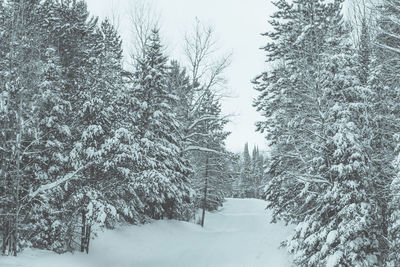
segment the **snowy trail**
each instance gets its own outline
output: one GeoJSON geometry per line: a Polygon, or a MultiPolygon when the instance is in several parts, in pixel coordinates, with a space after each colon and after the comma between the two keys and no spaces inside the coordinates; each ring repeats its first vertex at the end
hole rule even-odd
{"type": "Polygon", "coordinates": [[[281,224],[269,224],[270,219],[265,210],[265,201],[250,199],[228,199],[220,211],[206,214],[205,229],[197,225],[189,223],[174,221],[159,221],[146,225],[125,227],[117,230],[101,233],[92,243],[90,254],[86,255],[78,253],[74,255],[56,255],[50,252],[34,250],[26,251],[17,258],[9,257],[0,257],[0,266],[65,267],[63,266],[118,267],[214,267],[233,267],[237,266],[250,267],[270,267],[290,266],[290,258],[284,249],[278,249],[279,244],[289,234],[290,230],[281,224]]]}

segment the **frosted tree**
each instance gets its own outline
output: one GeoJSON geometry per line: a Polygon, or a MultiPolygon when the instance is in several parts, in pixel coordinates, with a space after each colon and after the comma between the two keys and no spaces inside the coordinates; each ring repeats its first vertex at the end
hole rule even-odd
{"type": "Polygon", "coordinates": [[[330,266],[343,265],[358,265],[377,266],[381,257],[380,245],[377,238],[382,234],[377,224],[379,215],[376,211],[376,202],[369,197],[374,194],[374,181],[375,177],[371,176],[369,156],[370,152],[369,141],[362,126],[367,121],[366,112],[368,112],[368,93],[356,78],[357,70],[351,51],[335,50],[327,62],[327,75],[331,76],[331,84],[324,89],[329,107],[327,111],[328,127],[325,146],[327,151],[329,164],[321,175],[328,177],[329,185],[319,188],[321,197],[310,195],[304,204],[314,208],[298,226],[295,234],[288,247],[296,253],[297,261],[303,265],[316,265],[324,263],[330,266]]]}
{"type": "Polygon", "coordinates": [[[240,184],[242,198],[243,197],[247,198],[254,197],[253,192],[253,178],[254,178],[252,174],[252,160],[250,156],[248,145],[248,143],[246,143],[244,147],[243,156],[242,160],[240,184]]]}
{"type": "MultiPolygon", "coordinates": [[[[224,142],[229,133],[223,130],[227,120],[219,119],[217,120],[205,120],[197,124],[195,131],[199,133],[193,144],[197,147],[202,148],[197,151],[193,151],[191,156],[194,167],[194,176],[192,177],[197,193],[197,206],[203,210],[201,224],[203,227],[205,212],[207,210],[214,210],[221,206],[224,199],[223,186],[227,179],[225,167],[225,160],[227,153],[225,149],[224,142]]],[[[201,106],[197,113],[205,116],[216,117],[221,117],[221,105],[215,95],[209,91],[205,96],[201,106]]]]}
{"type": "Polygon", "coordinates": [[[267,139],[272,147],[269,172],[272,178],[266,189],[267,200],[271,203],[269,208],[274,208],[275,219],[279,218],[294,222],[301,221],[303,216],[299,204],[303,202],[305,197],[301,192],[311,183],[317,186],[326,183],[326,179],[320,177],[318,173],[310,168],[310,163],[314,162],[323,161],[324,151],[321,145],[325,138],[320,134],[325,131],[326,125],[323,114],[324,105],[322,98],[321,87],[323,80],[319,70],[321,65],[320,55],[322,52],[325,33],[328,29],[327,20],[332,19],[337,8],[337,4],[333,5],[324,4],[319,1],[296,1],[296,5],[292,5],[285,1],[277,1],[276,5],[278,10],[272,17],[271,25],[274,27],[274,31],[264,34],[273,40],[263,48],[267,53],[267,59],[274,67],[258,76],[254,81],[256,89],[260,91],[259,96],[254,103],[260,113],[264,116],[265,120],[257,123],[258,130],[267,134],[267,139]]]}
{"type": "MultiPolygon", "coordinates": [[[[101,29],[97,28],[97,20],[88,20],[89,16],[84,2],[66,2],[60,3],[45,1],[41,7],[42,17],[50,18],[41,24],[47,35],[43,35],[43,41],[54,42],[54,53],[60,55],[56,66],[52,67],[53,73],[50,77],[56,86],[51,87],[49,82],[46,83],[49,94],[59,92],[64,100],[65,109],[55,108],[47,112],[59,112],[64,111],[64,124],[60,125],[65,139],[57,142],[50,140],[46,144],[48,152],[59,161],[63,160],[61,169],[54,162],[45,162],[50,166],[51,178],[46,180],[47,184],[41,186],[34,185],[30,194],[31,199],[47,199],[47,206],[41,205],[36,205],[34,215],[31,219],[32,226],[38,233],[38,242],[43,234],[50,235],[40,230],[53,228],[56,234],[50,233],[53,237],[46,248],[53,249],[59,252],[71,249],[78,238],[76,235],[78,226],[81,230],[80,243],[81,250],[88,250],[92,224],[110,224],[115,218],[114,207],[105,201],[104,188],[109,176],[113,176],[104,165],[109,152],[105,146],[111,138],[112,126],[109,121],[115,121],[116,117],[114,93],[118,96],[118,91],[111,84],[111,80],[118,88],[115,73],[119,74],[118,61],[121,61],[122,51],[112,51],[111,39],[107,22],[103,23],[101,29]],[[86,34],[80,43],[76,43],[74,37],[69,40],[66,35],[75,36],[78,32],[72,31],[59,32],[58,27],[64,23],[72,27],[81,28],[86,34]],[[48,148],[56,145],[64,152],[62,156],[56,154],[48,148]],[[34,225],[35,220],[40,221],[46,221],[47,225],[34,225]],[[74,58],[75,62],[70,60],[70,54],[81,56],[74,58]],[[100,179],[93,179],[95,174],[100,179]],[[73,64],[77,68],[70,68],[73,64]],[[63,42],[62,48],[58,45],[63,42]],[[48,227],[53,224],[57,227],[48,227]]],[[[45,135],[51,137],[55,134],[49,129],[44,129],[45,135]]],[[[46,125],[57,125],[54,116],[46,125]]],[[[48,153],[40,153],[44,158],[48,153]]],[[[35,246],[45,246],[36,242],[35,246]]],[[[118,46],[114,42],[114,47],[118,50],[118,46]]]]}
{"type": "Polygon", "coordinates": [[[377,236],[382,234],[377,224],[379,218],[375,210],[376,202],[369,197],[373,192],[376,177],[370,175],[370,129],[364,126],[368,121],[370,110],[370,95],[357,77],[358,61],[352,56],[354,53],[347,43],[349,39],[340,14],[342,1],[329,2],[305,0],[290,4],[284,0],[276,3],[278,10],[271,21],[274,31],[266,34],[273,40],[265,47],[269,61],[275,63],[274,67],[257,78],[255,82],[257,88],[261,93],[255,104],[266,120],[258,124],[259,130],[268,132],[267,137],[272,147],[270,173],[273,177],[266,187],[266,196],[274,213],[274,220],[281,219],[298,224],[295,233],[287,243],[290,251],[295,254],[295,261],[299,266],[378,265],[382,259],[377,236]]]}
{"type": "Polygon", "coordinates": [[[137,186],[138,193],[146,205],[146,214],[157,219],[165,217],[172,218],[185,218],[190,207],[192,194],[187,177],[190,172],[188,162],[181,156],[182,150],[182,143],[178,132],[179,127],[172,108],[176,97],[172,94],[167,86],[167,59],[163,53],[158,30],[153,30],[144,58],[138,60],[138,65],[135,75],[136,83],[134,93],[139,102],[136,110],[138,121],[137,128],[141,152],[144,156],[139,164],[140,175],[137,186]]]}
{"type": "Polygon", "coordinates": [[[262,154],[260,152],[258,147],[254,146],[252,153],[251,167],[252,179],[252,183],[253,197],[257,198],[261,198],[260,197],[262,193],[261,191],[262,185],[264,178],[264,158],[262,154]]]}
{"type": "Polygon", "coordinates": [[[388,214],[384,224],[388,229],[388,234],[384,236],[389,240],[388,244],[389,250],[388,266],[395,266],[400,263],[400,259],[398,255],[400,250],[399,217],[399,206],[398,202],[399,188],[399,172],[398,155],[394,155],[394,151],[398,152],[398,137],[400,129],[398,128],[399,122],[399,96],[400,81],[398,73],[400,62],[400,52],[399,48],[400,28],[399,22],[400,16],[400,4],[398,1],[386,0],[379,6],[378,13],[378,29],[376,39],[377,48],[374,54],[373,71],[371,82],[371,87],[374,91],[376,95],[376,105],[379,136],[377,139],[377,162],[384,160],[385,165],[379,165],[381,180],[385,184],[381,185],[383,200],[387,202],[391,196],[388,214]],[[394,166],[394,170],[390,167],[394,166]],[[391,161],[394,163],[392,166],[391,161]]]}
{"type": "Polygon", "coordinates": [[[238,176],[235,180],[235,196],[239,197],[250,198],[260,198],[262,195],[262,190],[264,179],[264,157],[260,153],[258,147],[254,146],[251,156],[250,155],[248,147],[248,143],[245,143],[244,150],[241,154],[241,159],[238,163],[238,176]]]}
{"type": "Polygon", "coordinates": [[[120,218],[131,223],[136,223],[143,222],[144,218],[143,209],[143,204],[137,195],[135,188],[136,184],[136,175],[139,156],[139,145],[135,135],[137,123],[134,110],[136,109],[137,102],[130,83],[124,76],[125,71],[122,66],[122,41],[116,30],[107,19],[101,23],[100,31],[98,33],[100,40],[101,53],[100,61],[103,62],[101,66],[97,66],[97,69],[102,69],[102,74],[103,86],[108,87],[111,101],[109,108],[113,108],[111,123],[112,131],[110,138],[107,139],[103,147],[106,157],[103,168],[107,173],[107,178],[102,185],[101,190],[105,192],[105,196],[116,210],[120,218]]]}
{"type": "Polygon", "coordinates": [[[48,198],[35,199],[31,198],[31,192],[39,187],[56,179],[64,173],[64,166],[68,160],[64,145],[70,134],[68,126],[64,123],[69,106],[62,93],[63,82],[59,57],[56,55],[55,48],[46,42],[46,33],[40,23],[42,13],[38,2],[34,1],[30,2],[25,1],[17,2],[11,1],[4,6],[3,10],[14,16],[2,15],[2,26],[8,25],[3,33],[2,52],[9,55],[4,57],[9,69],[1,69],[6,90],[2,91],[2,122],[6,126],[2,135],[4,148],[2,157],[8,158],[2,163],[2,182],[4,197],[4,208],[2,217],[3,225],[3,243],[2,252],[16,255],[17,251],[24,245],[34,244],[40,247],[51,248],[55,238],[55,232],[43,231],[47,226],[44,222],[52,216],[48,198]],[[17,162],[16,169],[9,167],[12,161],[17,162]],[[31,236],[39,231],[43,240],[38,240],[38,236],[31,236]],[[35,223],[35,216],[41,217],[35,223]],[[11,180],[12,175],[17,178],[11,180]]]}
{"type": "Polygon", "coordinates": [[[223,143],[227,135],[222,129],[228,119],[221,114],[220,105],[220,91],[224,84],[224,71],[231,61],[229,55],[215,58],[217,49],[213,30],[209,27],[205,27],[197,20],[191,32],[185,36],[185,45],[184,50],[188,67],[187,71],[179,70],[179,66],[173,62],[170,79],[173,92],[178,96],[178,100],[181,105],[176,110],[181,125],[180,132],[184,146],[184,156],[188,158],[194,170],[191,180],[196,190],[197,198],[197,207],[213,210],[222,205],[223,197],[224,180],[228,178],[226,171],[226,152],[223,143]]]}

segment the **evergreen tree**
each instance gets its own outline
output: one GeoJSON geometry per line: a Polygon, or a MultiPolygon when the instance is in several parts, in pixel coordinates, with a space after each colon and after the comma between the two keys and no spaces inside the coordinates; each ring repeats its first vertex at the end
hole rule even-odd
{"type": "Polygon", "coordinates": [[[241,172],[241,179],[240,183],[241,191],[241,196],[246,198],[250,198],[253,197],[253,184],[252,169],[252,165],[251,167],[252,162],[249,151],[248,147],[248,143],[246,143],[244,147],[243,157],[242,161],[241,172]]]}
{"type": "Polygon", "coordinates": [[[137,131],[136,113],[135,112],[137,101],[130,83],[124,79],[123,75],[124,71],[122,67],[122,41],[116,30],[107,19],[102,23],[98,34],[101,40],[100,45],[102,49],[100,61],[103,62],[103,71],[102,73],[103,85],[108,87],[113,110],[111,122],[112,130],[111,137],[107,139],[104,145],[104,149],[107,156],[103,167],[107,172],[107,179],[102,186],[105,196],[112,204],[119,216],[130,223],[139,223],[145,220],[144,210],[144,205],[138,196],[135,188],[136,184],[136,174],[138,162],[140,157],[138,153],[139,145],[135,135],[137,131]]]}
{"type": "Polygon", "coordinates": [[[234,183],[236,197],[253,198],[261,198],[262,194],[262,188],[264,180],[264,157],[261,155],[258,147],[254,146],[251,158],[248,149],[248,143],[246,143],[244,149],[240,162],[237,164],[239,165],[238,170],[235,171],[239,173],[239,176],[234,183]]]}
{"type": "Polygon", "coordinates": [[[264,178],[264,158],[262,154],[260,152],[258,147],[254,147],[252,155],[252,169],[253,183],[254,197],[256,198],[260,198],[262,194],[262,185],[264,178]]]}
{"type": "Polygon", "coordinates": [[[146,203],[146,212],[150,217],[158,219],[165,216],[169,218],[186,218],[191,204],[192,193],[187,178],[190,171],[188,163],[180,156],[182,152],[181,141],[178,132],[179,127],[172,109],[175,99],[167,87],[167,58],[163,55],[158,30],[153,30],[144,58],[138,61],[138,68],[135,74],[136,82],[134,93],[139,102],[137,106],[138,134],[141,152],[143,156],[139,166],[139,174],[137,189],[141,199],[146,203]]]}
{"type": "Polygon", "coordinates": [[[195,207],[205,210],[214,210],[222,205],[226,191],[226,185],[231,178],[228,165],[229,159],[226,158],[227,152],[224,147],[224,141],[229,133],[223,132],[223,127],[228,121],[222,117],[219,100],[214,93],[199,84],[191,84],[189,77],[184,68],[180,67],[176,61],[172,61],[169,74],[168,87],[172,89],[172,93],[176,95],[178,104],[174,108],[176,114],[180,125],[180,136],[183,138],[184,150],[183,156],[188,159],[194,171],[190,178],[193,186],[196,191],[197,199],[195,207]]]}
{"type": "Polygon", "coordinates": [[[359,53],[358,51],[359,57],[359,76],[360,82],[364,85],[366,85],[368,81],[370,76],[371,54],[371,46],[370,48],[371,43],[370,30],[366,20],[368,19],[364,16],[362,20],[361,31],[361,33],[359,43],[359,53]]]}
{"type": "Polygon", "coordinates": [[[398,73],[400,62],[400,47],[398,42],[400,34],[400,27],[398,22],[400,17],[400,2],[391,0],[386,0],[379,6],[378,25],[378,30],[376,38],[377,49],[375,49],[373,56],[373,63],[372,76],[370,80],[370,86],[375,94],[374,102],[376,103],[374,110],[376,114],[374,121],[376,124],[376,140],[374,144],[376,152],[375,164],[379,172],[380,180],[378,184],[379,192],[378,198],[384,208],[389,202],[389,206],[384,211],[382,225],[387,244],[384,248],[389,248],[388,266],[397,266],[400,262],[399,254],[400,248],[399,206],[398,202],[399,184],[398,172],[399,174],[398,156],[394,152],[398,152],[398,136],[400,129],[398,128],[399,120],[400,79],[398,73]]]}
{"type": "MultiPolygon", "coordinates": [[[[198,122],[193,130],[198,133],[194,141],[193,145],[199,149],[192,151],[191,156],[194,169],[194,175],[192,179],[195,188],[197,192],[197,207],[203,210],[201,225],[204,226],[205,214],[205,210],[214,210],[221,206],[224,199],[223,186],[228,178],[225,168],[225,162],[227,153],[224,146],[224,141],[229,133],[223,130],[227,121],[222,118],[217,120],[205,120],[198,122]]],[[[207,91],[203,99],[201,106],[197,112],[198,116],[206,116],[218,118],[221,116],[221,105],[218,100],[212,92],[207,91]]]]}
{"type": "Polygon", "coordinates": [[[364,138],[362,126],[365,122],[364,114],[368,107],[365,101],[367,96],[365,90],[355,78],[357,74],[354,59],[352,63],[351,51],[341,50],[335,50],[334,56],[330,56],[327,70],[333,74],[331,84],[326,90],[329,101],[328,120],[329,124],[326,147],[330,156],[326,172],[321,175],[329,178],[329,186],[320,188],[323,197],[314,199],[314,203],[304,202],[315,210],[307,215],[304,221],[300,223],[289,247],[295,251],[300,264],[313,266],[322,263],[332,266],[339,265],[358,265],[377,266],[381,256],[377,239],[381,232],[377,225],[376,202],[369,197],[374,194],[374,177],[369,176],[369,140],[364,138]]]}
{"type": "Polygon", "coordinates": [[[276,63],[276,67],[268,73],[264,73],[255,80],[256,86],[261,93],[255,104],[265,117],[267,121],[258,123],[259,130],[268,132],[268,138],[272,146],[272,160],[270,171],[272,178],[267,187],[266,194],[269,206],[274,212],[274,220],[281,218],[298,225],[294,234],[288,243],[289,248],[295,255],[295,261],[299,266],[378,265],[381,258],[377,236],[382,234],[377,226],[378,216],[374,209],[377,203],[368,196],[374,193],[374,177],[369,175],[370,162],[368,157],[370,153],[368,129],[363,127],[369,116],[369,95],[359,80],[357,74],[357,61],[353,56],[354,52],[347,44],[348,37],[341,21],[341,1],[326,3],[322,1],[298,0],[292,5],[285,1],[276,2],[278,10],[273,17],[272,25],[276,31],[267,34],[273,41],[265,47],[270,62],[276,63]]]}
{"type": "MultiPolygon", "coordinates": [[[[62,252],[78,249],[89,252],[90,240],[98,227],[113,228],[118,221],[141,223],[150,218],[164,218],[189,219],[193,214],[193,194],[189,179],[192,175],[190,162],[202,162],[191,159],[198,147],[190,146],[204,137],[219,151],[223,151],[226,133],[222,130],[226,120],[221,119],[219,103],[212,94],[206,96],[207,101],[193,103],[194,87],[177,63],[167,66],[157,31],[153,31],[143,58],[139,59],[134,75],[126,71],[122,67],[122,42],[117,32],[108,20],[101,22],[90,16],[85,1],[65,0],[25,1],[0,1],[0,77],[2,89],[0,93],[0,123],[2,127],[0,134],[0,216],[2,235],[2,253],[16,255],[25,245],[62,252]],[[204,135],[199,125],[205,121],[211,130],[204,135]],[[210,113],[200,120],[199,106],[210,113]]],[[[219,154],[210,166],[210,177],[217,176],[226,178],[226,160],[219,154]]],[[[216,184],[211,191],[211,207],[224,201],[223,183],[216,184]]]]}
{"type": "Polygon", "coordinates": [[[7,54],[3,60],[8,61],[7,68],[0,69],[5,83],[3,88],[6,88],[2,95],[5,99],[2,119],[6,127],[3,133],[4,155],[8,160],[4,161],[2,168],[2,189],[5,196],[4,214],[9,214],[3,217],[3,243],[2,252],[16,255],[17,251],[23,246],[38,242],[42,243],[37,246],[44,247],[50,246],[59,247],[54,242],[54,231],[51,238],[49,231],[44,231],[41,236],[42,240],[38,241],[38,236],[32,235],[39,229],[43,230],[49,227],[41,223],[49,219],[51,209],[42,203],[50,202],[47,198],[33,201],[29,194],[43,184],[51,182],[63,172],[67,159],[64,149],[64,141],[69,138],[70,130],[64,123],[69,104],[63,97],[61,89],[63,85],[59,60],[54,47],[45,42],[46,33],[41,26],[41,11],[39,1],[10,1],[4,6],[2,21],[2,27],[6,27],[3,35],[2,52],[7,54]],[[45,216],[33,224],[35,216],[45,216]],[[16,169],[10,168],[9,164],[16,161],[16,169]],[[16,176],[11,181],[11,175],[16,176]]]}

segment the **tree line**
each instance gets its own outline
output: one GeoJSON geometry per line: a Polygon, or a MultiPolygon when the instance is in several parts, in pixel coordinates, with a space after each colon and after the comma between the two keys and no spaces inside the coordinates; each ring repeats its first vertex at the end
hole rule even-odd
{"type": "Polygon", "coordinates": [[[267,184],[265,193],[269,208],[273,209],[274,221],[281,220],[297,226],[293,234],[284,244],[294,256],[294,263],[299,266],[400,266],[399,160],[398,145],[399,138],[400,46],[400,2],[395,0],[369,1],[357,1],[349,16],[343,19],[342,0],[300,0],[292,1],[280,0],[274,2],[277,11],[272,15],[269,22],[273,29],[265,34],[269,41],[264,48],[269,64],[268,69],[255,79],[254,83],[259,95],[254,104],[264,119],[257,124],[258,130],[265,133],[271,148],[269,174],[271,179],[267,184]]]}
{"type": "Polygon", "coordinates": [[[152,219],[170,219],[189,220],[193,218],[198,208],[215,209],[222,204],[224,193],[221,183],[226,177],[230,156],[223,143],[229,133],[223,129],[228,120],[221,112],[220,88],[224,81],[223,72],[230,62],[229,55],[213,60],[214,38],[212,29],[196,22],[193,31],[185,37],[186,63],[168,59],[156,25],[136,24],[140,47],[132,56],[132,66],[128,69],[122,46],[122,40],[114,26],[108,19],[101,21],[89,13],[85,0],[1,0],[0,5],[0,207],[1,253],[14,256],[26,246],[52,250],[59,253],[76,250],[89,252],[90,241],[100,227],[113,228],[120,222],[135,224],[147,222],[152,219]]]}
{"type": "Polygon", "coordinates": [[[255,198],[264,199],[264,185],[268,182],[269,176],[266,171],[268,168],[269,163],[267,155],[261,151],[260,151],[258,146],[254,146],[250,156],[248,143],[245,143],[243,152],[237,154],[231,159],[232,165],[231,171],[233,176],[233,180],[231,184],[231,195],[236,198],[255,198]]]}

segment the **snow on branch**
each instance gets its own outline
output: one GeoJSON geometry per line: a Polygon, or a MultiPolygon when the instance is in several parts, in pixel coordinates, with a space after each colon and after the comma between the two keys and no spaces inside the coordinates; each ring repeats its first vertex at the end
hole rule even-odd
{"type": "Polygon", "coordinates": [[[306,183],[320,183],[332,185],[329,181],[322,177],[308,174],[297,174],[293,172],[286,172],[290,175],[296,178],[299,182],[306,183]]]}
{"type": "Polygon", "coordinates": [[[183,151],[187,152],[189,151],[193,151],[208,152],[218,154],[225,155],[225,153],[215,150],[204,147],[198,146],[189,146],[183,151]]]}
{"type": "Polygon", "coordinates": [[[199,118],[192,123],[188,128],[188,129],[192,129],[198,124],[204,121],[215,120],[221,119],[217,116],[203,116],[199,118]]]}
{"type": "Polygon", "coordinates": [[[384,49],[386,49],[396,53],[400,54],[400,49],[396,48],[386,45],[382,44],[378,44],[378,46],[384,49]]]}
{"type": "Polygon", "coordinates": [[[86,165],[79,168],[73,172],[69,173],[62,178],[58,180],[48,184],[42,185],[35,191],[30,193],[29,195],[31,199],[35,198],[37,195],[43,192],[54,188],[62,184],[63,183],[68,181],[72,179],[80,172],[84,170],[94,163],[92,162],[86,165]]]}

